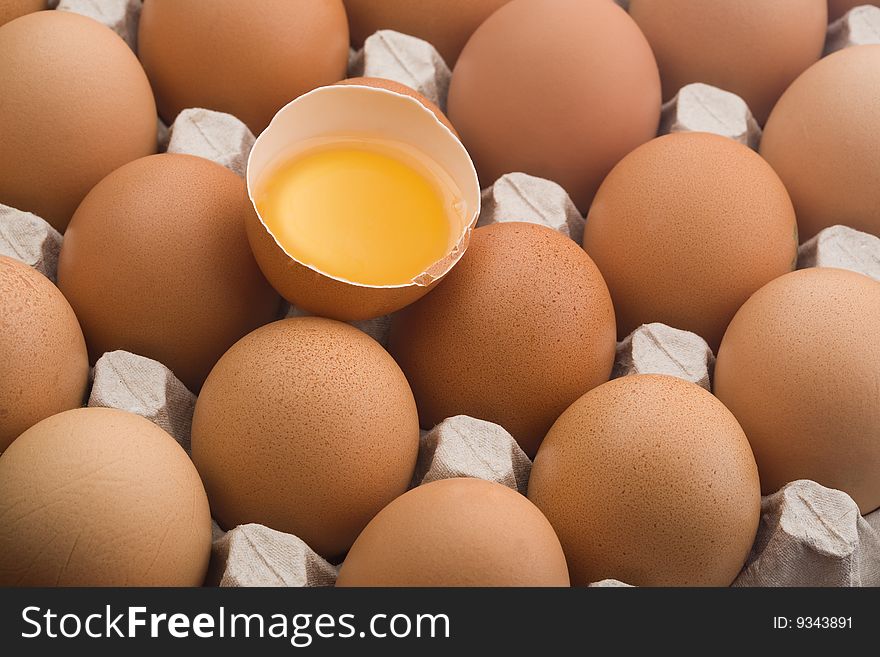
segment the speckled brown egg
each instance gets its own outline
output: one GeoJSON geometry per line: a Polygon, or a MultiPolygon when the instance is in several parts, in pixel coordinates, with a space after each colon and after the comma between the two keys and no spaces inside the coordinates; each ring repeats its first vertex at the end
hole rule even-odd
{"type": "Polygon", "coordinates": [[[625,11],[611,1],[555,0],[513,0],[494,13],[473,35],[455,66],[448,97],[448,114],[472,156],[484,185],[489,185],[505,173],[522,172],[555,181],[566,189],[583,213],[605,175],[628,152],[656,135],[660,112],[660,82],[656,62],[647,41],[625,11]]]}
{"type": "Polygon", "coordinates": [[[761,501],[757,467],[747,439],[733,415],[714,396],[698,386],[677,378],[657,375],[636,375],[611,381],[584,395],[559,417],[542,444],[531,472],[528,497],[543,511],[558,534],[568,562],[572,583],[579,586],[609,578],[640,586],[727,586],[735,579],[749,553],[757,531],[761,501]]]}
{"type": "Polygon", "coordinates": [[[470,36],[491,14],[510,0],[420,0],[416,2],[409,0],[343,0],[348,14],[352,45],[359,49],[367,38],[380,29],[390,29],[423,39],[433,44],[451,68],[454,64],[470,36]]]}
{"type": "Polygon", "coordinates": [[[663,0],[630,0],[629,12],[651,44],[660,69],[664,100],[672,97],[686,84],[700,82],[713,85],[741,96],[749,106],[758,122],[763,124],[778,98],[798,75],[821,57],[825,40],[827,17],[826,0],[663,0]]]}
{"type": "Polygon", "coordinates": [[[1,26],[23,15],[40,11],[46,9],[48,4],[47,0],[4,0],[0,5],[0,26],[1,26]]]}
{"type": "Polygon", "coordinates": [[[67,411],[43,420],[21,435],[0,458],[0,586],[200,586],[205,578],[211,547],[211,519],[207,498],[197,472],[184,450],[163,430],[140,416],[115,409],[87,408],[67,411]]]}
{"type": "Polygon", "coordinates": [[[338,83],[345,85],[356,85],[367,86],[385,89],[396,93],[405,95],[417,100],[434,113],[438,120],[451,130],[454,134],[458,134],[450,121],[438,106],[433,102],[415,90],[408,86],[398,82],[384,78],[366,77],[357,77],[344,80],[338,83]]]}
{"type": "Polygon", "coordinates": [[[559,540],[545,517],[526,497],[503,485],[478,479],[454,478],[421,485],[393,501],[370,522],[354,543],[341,568],[336,585],[342,587],[565,587],[570,585],[565,558],[559,540]]]}
{"type": "Polygon", "coordinates": [[[762,285],[794,268],[797,252],[797,227],[792,203],[780,179],[756,153],[731,139],[705,133],[679,133],[657,138],[625,157],[604,181],[589,212],[583,242],[608,284],[617,314],[618,334],[622,338],[644,323],[659,322],[696,333],[717,349],[726,327],[742,303],[762,285]]]}
{"type": "Polygon", "coordinates": [[[328,558],[342,557],[371,518],[394,498],[406,491],[412,478],[419,442],[418,418],[412,392],[400,368],[377,342],[352,326],[332,320],[311,317],[282,320],[255,331],[234,345],[213,369],[197,401],[192,430],[192,455],[206,486],[216,520],[227,530],[244,523],[257,523],[298,536],[320,554],[328,558]]]}
{"type": "Polygon", "coordinates": [[[141,159],[122,167],[101,181],[80,205],[65,236],[59,261],[58,284],[79,317],[93,362],[105,352],[122,349],[155,359],[169,367],[191,390],[197,391],[214,364],[237,339],[275,318],[281,301],[261,274],[249,248],[245,230],[245,217],[253,212],[243,180],[224,167],[203,158],[177,154],[163,154],[141,159]]]}
{"type": "Polygon", "coordinates": [[[737,417],[751,443],[760,470],[763,493],[770,494],[794,479],[811,479],[827,487],[843,490],[852,496],[864,514],[880,507],[880,354],[880,283],[858,273],[834,269],[807,269],[783,276],[763,287],[740,309],[727,331],[718,354],[714,383],[716,395],[737,417]]]}
{"type": "Polygon", "coordinates": [[[880,45],[866,45],[847,48],[822,59],[799,77],[783,95],[767,122],[760,148],[761,155],[771,164],[787,187],[795,207],[802,241],[806,241],[824,228],[840,224],[880,236],[880,126],[880,45]]]}
{"type": "Polygon", "coordinates": [[[418,404],[422,427],[428,429],[448,417],[463,414],[500,424],[512,434],[527,453],[533,456],[550,425],[571,402],[609,378],[615,351],[615,317],[607,287],[592,260],[572,240],[542,225],[509,221],[474,230],[470,245],[459,264],[430,294],[393,316],[388,347],[409,379],[418,404]]]}
{"type": "Polygon", "coordinates": [[[879,2],[868,0],[828,0],[828,16],[829,22],[836,20],[855,7],[866,5],[880,6],[879,2]]]}
{"type": "Polygon", "coordinates": [[[77,318],[67,301],[51,281],[31,267],[10,258],[0,256],[0,392],[0,453],[21,433],[44,418],[82,405],[88,381],[89,365],[85,342],[77,318]]]}
{"type": "Polygon", "coordinates": [[[182,109],[200,107],[231,113],[243,121],[258,135],[283,106],[300,95],[320,86],[333,83],[345,77],[349,51],[349,35],[343,0],[262,0],[258,4],[231,0],[145,0],[138,31],[138,54],[153,86],[161,116],[170,124],[182,109]]]}
{"type": "Polygon", "coordinates": [[[35,213],[63,232],[80,201],[102,178],[120,166],[156,151],[156,107],[147,77],[129,47],[116,33],[94,20],[64,10],[32,13],[0,27],[0,176],[0,203],[35,213]]]}

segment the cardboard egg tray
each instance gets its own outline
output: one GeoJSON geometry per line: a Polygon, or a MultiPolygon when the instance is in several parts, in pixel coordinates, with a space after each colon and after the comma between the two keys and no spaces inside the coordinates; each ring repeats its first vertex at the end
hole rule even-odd
{"type": "MultiPolygon", "coordinates": [[[[734,586],[880,586],[880,509],[863,518],[850,496],[809,481],[797,481],[762,499],[762,514],[755,546],[734,586]]],[[[207,584],[223,586],[332,586],[338,570],[297,538],[253,523],[224,532],[215,524],[212,557],[207,584]]],[[[503,427],[478,419],[458,415],[423,433],[412,487],[440,479],[465,476],[486,479],[525,493],[532,462],[503,427]]],[[[120,350],[102,355],[93,369],[88,406],[118,408],[142,415],[167,431],[189,452],[190,430],[196,397],[166,367],[150,359],[120,350]]],[[[698,335],[659,324],[640,327],[619,344],[612,377],[649,373],[675,375],[710,390],[715,355],[698,335]]],[[[392,31],[381,31],[367,39],[363,49],[350,55],[350,76],[385,77],[410,86],[444,109],[451,71],[430,43],[392,31]]],[[[541,223],[580,243],[585,219],[558,184],[521,173],[510,173],[484,190],[479,226],[514,220],[541,223]]],[[[182,111],[170,129],[158,122],[159,149],[209,158],[243,177],[254,136],[241,121],[227,114],[196,108],[182,111]]],[[[660,132],[712,131],[757,149],[762,134],[744,101],[731,93],[703,84],[688,85],[663,107],[660,132]]],[[[836,267],[854,270],[880,281],[880,239],[840,225],[825,230],[799,248],[798,267],[836,267]]],[[[29,264],[54,281],[62,236],[38,216],[0,205],[0,252],[29,264]]],[[[140,0],[59,0],[57,10],[77,11],[107,24],[135,48],[140,0]]],[[[856,44],[880,42],[880,8],[858,7],[829,27],[826,53],[856,44]]],[[[389,317],[353,323],[385,345],[389,317]]],[[[298,308],[288,307],[281,316],[304,315],[298,308]]],[[[608,579],[590,586],[627,586],[608,579]]]]}

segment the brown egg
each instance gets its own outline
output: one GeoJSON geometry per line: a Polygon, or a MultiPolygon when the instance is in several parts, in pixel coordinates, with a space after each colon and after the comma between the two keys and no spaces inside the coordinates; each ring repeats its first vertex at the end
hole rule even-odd
{"type": "Polygon", "coordinates": [[[751,443],[760,470],[763,493],[770,494],[794,479],[811,479],[827,487],[843,490],[851,495],[864,514],[880,507],[880,382],[880,283],[858,273],[833,269],[807,269],[783,276],[763,287],[740,309],[727,331],[718,354],[714,384],[716,395],[737,417],[751,443]]]}
{"type": "Polygon", "coordinates": [[[545,517],[526,497],[503,485],[478,479],[452,478],[421,485],[391,502],[373,519],[356,540],[342,566],[336,585],[345,587],[568,587],[569,579],[565,558],[559,540],[545,517]]]}
{"type": "Polygon", "coordinates": [[[880,6],[879,2],[868,0],[828,0],[828,16],[829,22],[836,20],[855,7],[866,5],[880,6]]]}
{"type": "Polygon", "coordinates": [[[160,114],[168,124],[185,108],[200,107],[231,113],[243,121],[258,135],[283,106],[300,95],[320,86],[333,83],[345,77],[349,50],[349,36],[345,11],[341,0],[263,0],[257,5],[236,0],[145,0],[138,33],[138,53],[155,91],[160,114]]]}
{"type": "Polygon", "coordinates": [[[213,369],[197,401],[192,430],[192,455],[206,486],[216,520],[227,530],[244,523],[257,523],[298,536],[324,557],[335,558],[344,554],[373,516],[394,498],[406,491],[413,475],[419,440],[417,412],[411,391],[401,370],[379,343],[351,326],[331,320],[311,317],[282,320],[255,331],[234,345],[213,369]]]}
{"type": "Polygon", "coordinates": [[[561,415],[541,445],[531,473],[528,497],[544,512],[560,538],[567,559],[573,585],[581,586],[611,577],[636,586],[727,586],[735,579],[751,549],[760,519],[760,486],[755,462],[746,437],[735,418],[716,398],[698,386],[677,378],[657,375],[635,375],[610,381],[583,396],[561,415]]]}
{"type": "Polygon", "coordinates": [[[47,8],[48,0],[4,0],[0,5],[0,26],[1,26],[23,15],[43,10],[47,8]]]}
{"type": "Polygon", "coordinates": [[[664,100],[670,99],[686,84],[700,82],[713,85],[742,96],[759,123],[764,123],[778,98],[798,75],[821,57],[825,41],[827,18],[826,0],[663,0],[630,0],[629,12],[651,44],[660,69],[664,100]]]}
{"type": "Polygon", "coordinates": [[[877,175],[880,165],[880,44],[846,48],[822,59],[797,79],[780,99],[766,125],[760,149],[761,155],[771,164],[787,187],[795,207],[802,241],[806,241],[824,228],[839,224],[880,236],[880,186],[877,175]]]}
{"type": "Polygon", "coordinates": [[[410,87],[401,83],[387,79],[370,77],[357,77],[347,79],[337,83],[344,85],[358,85],[386,89],[396,93],[406,95],[417,100],[434,113],[438,120],[457,136],[459,136],[453,125],[439,107],[429,99],[410,87]]]}
{"type": "Polygon", "coordinates": [[[211,517],[206,496],[198,474],[183,449],[166,432],[142,417],[116,409],[88,408],[71,410],[45,419],[21,435],[0,458],[0,586],[200,586],[204,580],[211,549],[211,517]]]}
{"type": "Polygon", "coordinates": [[[562,185],[584,212],[605,175],[628,152],[656,135],[660,111],[660,83],[656,63],[644,35],[622,9],[611,2],[572,0],[513,0],[491,16],[472,36],[455,67],[449,93],[448,114],[474,159],[483,184],[488,185],[507,172],[523,172],[552,180],[562,185]]]}
{"type": "Polygon", "coordinates": [[[44,276],[30,267],[13,259],[0,256],[0,404],[0,454],[21,433],[39,421],[57,413],[80,406],[83,402],[89,375],[89,362],[83,335],[74,312],[60,291],[44,276]]]}
{"type": "Polygon", "coordinates": [[[797,252],[797,231],[794,211],[786,190],[771,168],[752,150],[730,139],[706,133],[678,133],[655,139],[627,156],[605,179],[591,207],[584,233],[584,247],[596,263],[607,282],[617,314],[618,335],[622,338],[644,323],[659,322],[699,334],[716,350],[727,325],[743,302],[762,285],[794,268],[797,252]]]}
{"type": "Polygon", "coordinates": [[[381,29],[390,29],[423,39],[434,45],[450,67],[454,65],[465,44],[477,28],[496,10],[510,0],[420,0],[416,2],[409,0],[343,0],[348,14],[352,45],[359,49],[367,37],[381,29]]]}
{"type": "Polygon", "coordinates": [[[93,362],[105,352],[122,349],[155,359],[169,367],[192,390],[197,391],[217,360],[239,338],[276,317],[280,299],[263,278],[249,248],[244,226],[247,215],[253,212],[242,179],[224,167],[202,158],[177,154],[163,154],[140,159],[112,172],[91,191],[75,214],[66,233],[59,261],[58,284],[79,317],[93,362]]]}
{"type": "Polygon", "coordinates": [[[530,223],[508,222],[475,229],[469,248],[457,266],[431,293],[393,317],[388,348],[406,374],[416,397],[422,426],[428,429],[448,417],[463,414],[500,424],[514,436],[526,453],[533,457],[545,433],[561,412],[583,393],[608,380],[615,355],[615,327],[614,310],[603,278],[590,258],[572,240],[548,228],[530,223]]]}
{"type": "Polygon", "coordinates": [[[37,214],[63,232],[78,204],[93,186],[119,166],[156,151],[156,109],[148,80],[134,55],[123,40],[110,29],[89,18],[65,11],[47,11],[28,15],[0,27],[0,163],[0,203],[37,214]]]}

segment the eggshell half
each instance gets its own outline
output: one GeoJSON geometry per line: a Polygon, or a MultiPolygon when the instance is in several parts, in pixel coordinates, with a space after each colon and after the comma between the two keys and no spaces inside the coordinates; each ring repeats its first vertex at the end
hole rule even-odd
{"type": "Polygon", "coordinates": [[[453,478],[421,485],[393,501],[374,518],[356,540],[342,566],[336,585],[342,587],[362,586],[377,587],[487,587],[518,586],[569,587],[569,576],[562,548],[549,522],[527,498],[505,486],[479,479],[453,478]]]}
{"type": "Polygon", "coordinates": [[[192,430],[192,455],[208,491],[215,517],[226,530],[245,523],[258,523],[299,537],[325,558],[341,557],[374,515],[409,486],[415,465],[419,439],[417,412],[410,387],[399,367],[380,345],[361,331],[341,322],[312,317],[281,320],[257,330],[234,345],[213,369],[197,401],[192,430]]]}
{"type": "Polygon", "coordinates": [[[522,172],[554,181],[564,188],[584,213],[604,176],[628,152],[656,135],[660,116],[660,81],[656,64],[648,42],[624,10],[610,1],[554,0],[513,0],[494,13],[473,35],[461,55],[453,73],[448,100],[448,115],[475,161],[481,179],[488,184],[507,173],[522,172]]]}
{"type": "Polygon", "coordinates": [[[257,327],[275,319],[281,301],[262,276],[247,243],[244,224],[253,213],[242,179],[223,166],[202,158],[178,154],[163,154],[137,160],[113,172],[93,189],[79,207],[66,234],[59,259],[58,284],[79,316],[93,362],[105,352],[121,349],[157,360],[171,369],[191,390],[197,391],[215,363],[234,342],[257,327]]]}
{"type": "Polygon", "coordinates": [[[415,90],[408,86],[398,82],[384,78],[366,77],[349,78],[338,83],[344,85],[368,86],[385,89],[400,94],[409,96],[417,100],[434,114],[436,118],[448,128],[454,134],[458,136],[454,127],[439,107],[433,102],[415,90]]]}
{"type": "Polygon", "coordinates": [[[713,395],[696,385],[674,377],[658,375],[635,375],[610,381],[583,396],[561,415],[543,442],[534,463],[527,496],[543,511],[558,534],[567,558],[573,585],[582,586],[605,579],[616,579],[636,586],[728,586],[738,575],[754,542],[760,517],[761,501],[757,467],[746,437],[733,415],[713,395]]]}
{"type": "Polygon", "coordinates": [[[211,545],[211,517],[205,492],[195,468],[181,447],[162,429],[140,416],[115,409],[89,408],[68,411],[43,420],[20,436],[0,458],[0,586],[201,586],[207,569],[211,545]]]}
{"type": "Polygon", "coordinates": [[[650,42],[660,69],[664,100],[670,99],[686,84],[697,82],[707,83],[738,95],[745,100],[758,122],[763,125],[777,100],[796,77],[821,57],[825,41],[827,18],[826,0],[662,0],[630,0],[628,11],[650,42]]]}
{"type": "Polygon", "coordinates": [[[718,354],[715,371],[715,394],[737,417],[751,443],[760,471],[764,494],[772,494],[788,482],[809,478],[827,487],[843,490],[853,497],[863,514],[880,507],[880,331],[880,283],[862,275],[845,270],[816,268],[798,271],[776,279],[754,294],[739,311],[727,331],[718,354]]]}
{"type": "Polygon", "coordinates": [[[275,113],[291,100],[319,86],[332,83],[345,77],[349,50],[349,35],[345,11],[341,0],[261,0],[257,3],[234,0],[145,0],[139,26],[138,53],[155,91],[161,117],[170,125],[182,109],[200,107],[230,113],[245,122],[254,134],[259,134],[269,123],[275,113]]]}
{"type": "Polygon", "coordinates": [[[603,182],[590,210],[584,232],[584,247],[601,271],[607,283],[617,312],[618,334],[621,339],[641,325],[656,322],[699,334],[715,351],[730,320],[750,295],[771,280],[795,268],[798,241],[794,209],[784,186],[770,166],[751,149],[728,138],[706,133],[677,133],[654,139],[625,157],[603,182]]]}
{"type": "Polygon", "coordinates": [[[359,136],[383,139],[413,147],[432,160],[449,175],[460,193],[462,212],[461,234],[449,253],[407,284],[383,286],[365,285],[335,277],[299,261],[286,252],[256,213],[247,221],[247,233],[254,254],[267,279],[280,294],[297,307],[316,315],[347,321],[371,319],[396,311],[423,296],[454,267],[465,251],[480,210],[480,186],[471,158],[445,120],[410,90],[401,91],[368,81],[367,86],[351,83],[323,87],[298,98],[278,113],[267,130],[258,138],[249,158],[247,177],[249,194],[252,200],[261,178],[279,164],[301,152],[320,139],[359,136]]]}
{"type": "Polygon", "coordinates": [[[94,20],[65,10],[32,13],[0,27],[0,203],[37,214],[63,233],[76,208],[91,188],[109,173],[128,162],[156,152],[156,108],[149,82],[131,49],[116,33],[94,20]]]}
{"type": "Polygon", "coordinates": [[[85,342],[75,314],[59,290],[44,276],[30,267],[13,259],[0,256],[0,394],[0,454],[21,433],[44,418],[82,405],[88,381],[89,365],[85,342]]]}
{"type": "Polygon", "coordinates": [[[774,109],[766,126],[760,148],[761,155],[771,164],[787,187],[795,207],[802,241],[806,241],[825,228],[839,224],[880,236],[880,70],[880,45],[866,45],[847,48],[825,57],[805,72],[789,87],[774,109]]]}
{"type": "Polygon", "coordinates": [[[426,430],[450,416],[465,415],[497,423],[509,431],[529,456],[533,456],[549,427],[563,410],[586,391],[608,380],[615,354],[615,315],[605,282],[593,262],[574,241],[549,228],[531,223],[506,222],[475,229],[469,250],[458,265],[433,292],[393,317],[388,348],[408,377],[417,401],[422,425],[426,430]]]}

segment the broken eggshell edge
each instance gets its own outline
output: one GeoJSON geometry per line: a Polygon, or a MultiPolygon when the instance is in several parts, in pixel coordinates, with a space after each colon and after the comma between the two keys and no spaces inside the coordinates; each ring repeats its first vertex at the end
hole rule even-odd
{"type": "Polygon", "coordinates": [[[255,211],[247,223],[247,234],[258,264],[271,285],[292,304],[313,314],[344,321],[372,319],[400,309],[420,298],[447,274],[463,255],[480,212],[481,190],[473,162],[459,139],[423,104],[411,97],[384,89],[359,85],[332,85],[316,89],[294,100],[279,111],[265,131],[258,137],[249,157],[246,177],[248,194],[255,211]],[[379,136],[415,147],[430,158],[449,175],[461,193],[464,206],[462,234],[450,252],[409,283],[384,286],[361,284],[328,274],[295,258],[280,243],[261,218],[254,199],[255,191],[264,174],[272,170],[285,159],[293,156],[312,140],[335,136],[379,136]]]}

